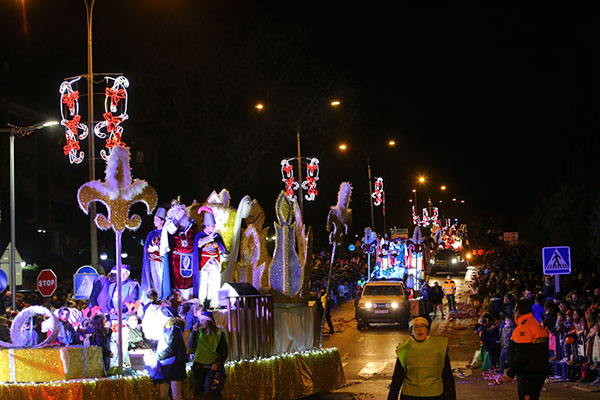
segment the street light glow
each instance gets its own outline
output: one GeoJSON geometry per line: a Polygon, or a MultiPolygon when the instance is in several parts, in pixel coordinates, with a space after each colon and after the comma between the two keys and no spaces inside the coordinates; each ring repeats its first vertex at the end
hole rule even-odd
{"type": "Polygon", "coordinates": [[[258,103],[255,105],[255,109],[259,110],[260,111],[264,109],[264,105],[262,103],[258,103]]]}
{"type": "Polygon", "coordinates": [[[424,179],[426,178],[422,176],[418,178],[419,183],[424,183],[426,179],[424,179]]]}
{"type": "Polygon", "coordinates": [[[391,146],[395,146],[396,144],[395,140],[391,139],[393,140],[389,140],[388,145],[391,146]]]}
{"type": "Polygon", "coordinates": [[[52,126],[59,125],[59,122],[55,120],[51,120],[46,122],[37,124],[33,126],[34,131],[35,130],[44,128],[52,126]]]}
{"type": "Polygon", "coordinates": [[[331,106],[336,107],[342,104],[341,103],[339,100],[332,100],[330,103],[331,106]]]}
{"type": "Polygon", "coordinates": [[[439,188],[443,191],[446,190],[447,187],[444,185],[443,185],[439,188]]]}
{"type": "Polygon", "coordinates": [[[339,145],[338,148],[343,151],[347,150],[347,145],[344,143],[343,143],[339,145]]]}

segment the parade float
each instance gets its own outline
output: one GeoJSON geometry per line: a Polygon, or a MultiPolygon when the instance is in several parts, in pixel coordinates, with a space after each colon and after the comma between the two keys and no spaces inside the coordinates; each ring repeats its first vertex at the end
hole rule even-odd
{"type": "MultiPolygon", "coordinates": [[[[225,366],[227,379],[222,395],[229,399],[294,399],[332,390],[346,383],[339,353],[336,348],[322,349],[320,343],[321,331],[315,308],[309,306],[310,257],[312,234],[303,224],[301,210],[289,189],[276,198],[275,250],[268,253],[264,211],[258,202],[246,195],[236,209],[231,208],[228,190],[210,194],[203,203],[195,201],[188,207],[177,201],[171,207],[183,212],[169,221],[175,233],[184,219],[186,228],[200,232],[207,217],[214,222],[224,244],[220,259],[218,306],[213,312],[216,322],[226,335],[229,345],[229,358],[225,366]]],[[[145,370],[133,370],[123,359],[123,333],[127,326],[123,324],[121,284],[121,239],[125,230],[138,230],[142,221],[138,215],[129,215],[132,204],[142,202],[150,215],[157,205],[157,192],[144,181],[132,178],[129,151],[122,139],[123,130],[121,123],[127,120],[127,80],[123,77],[107,78],[104,120],[93,126],[94,135],[107,141],[100,155],[107,163],[104,181],[96,180],[83,184],[76,195],[80,207],[86,214],[94,201],[106,207],[106,214],[98,213],[94,221],[99,229],[112,229],[115,235],[118,315],[113,327],[117,339],[118,365],[108,377],[103,366],[101,349],[95,346],[56,346],[59,323],[54,313],[43,307],[32,307],[21,311],[11,326],[11,343],[0,342],[0,399],[159,399],[158,385],[152,382],[145,370]],[[38,345],[25,339],[31,332],[36,315],[44,315],[52,333],[38,345]]],[[[62,124],[65,128],[67,143],[62,150],[72,164],[80,164],[84,158],[79,142],[88,136],[88,129],[79,116],[79,93],[72,86],[80,78],[64,81],[60,88],[62,124]]],[[[349,193],[332,208],[327,229],[335,232],[336,244],[347,233],[349,193]]],[[[302,182],[308,200],[315,198],[318,175],[318,160],[312,158],[307,164],[307,182],[302,182]]],[[[192,385],[184,384],[184,397],[193,398],[192,385]]],[[[285,185],[294,186],[290,167],[285,185]]],[[[179,269],[187,273],[189,265],[183,258],[179,269]]],[[[166,254],[172,249],[156,247],[156,252],[166,254]]],[[[199,266],[191,263],[192,271],[199,266]]]]}
{"type": "MultiPolygon", "coordinates": [[[[229,340],[230,356],[226,365],[227,381],[223,393],[225,399],[294,399],[332,390],[345,383],[339,352],[335,349],[321,349],[315,346],[320,329],[314,308],[308,305],[310,233],[303,224],[299,206],[282,192],[276,200],[275,247],[272,256],[267,253],[264,212],[258,203],[245,197],[237,211],[230,209],[222,190],[220,195],[211,194],[206,202],[186,208],[193,214],[205,205],[224,214],[216,219],[232,250],[238,243],[239,263],[233,250],[228,252],[229,264],[224,267],[222,277],[229,271],[231,279],[228,283],[222,278],[226,305],[212,311],[216,321],[229,340]],[[258,294],[227,293],[227,288],[237,284],[247,284],[257,289],[258,294]],[[240,220],[245,218],[247,223],[243,230],[240,220]],[[234,229],[228,236],[227,229],[234,229]]],[[[23,348],[23,341],[18,339],[27,331],[24,326],[35,312],[56,319],[55,315],[43,307],[34,310],[24,309],[16,319],[11,332],[13,343],[0,343],[10,347],[0,351],[0,389],[0,398],[33,398],[98,399],[108,397],[118,399],[158,399],[158,388],[143,370],[104,377],[100,348],[93,346],[52,346],[55,336],[31,348],[23,348]]],[[[85,183],[79,190],[79,201],[84,211],[92,201],[100,201],[107,207],[108,215],[98,214],[97,226],[115,230],[115,245],[118,250],[123,229],[139,227],[140,217],[128,215],[129,206],[138,200],[146,203],[150,212],[156,203],[152,190],[145,182],[131,179],[128,148],[116,148],[109,157],[106,180],[85,183]]],[[[185,385],[185,395],[192,397],[191,385],[185,385]]]]}
{"type": "Polygon", "coordinates": [[[415,277],[415,290],[419,285],[419,280],[426,280],[429,275],[429,263],[432,255],[441,250],[450,248],[457,251],[461,251],[467,243],[467,228],[466,224],[459,225],[457,220],[446,219],[442,220],[439,216],[439,209],[435,207],[431,208],[423,208],[421,215],[417,214],[413,206],[412,217],[414,226],[412,236],[407,239],[380,237],[369,228],[365,228],[365,235],[362,241],[362,249],[368,256],[368,276],[372,279],[400,279],[405,280],[410,276],[415,277]],[[374,259],[373,269],[371,265],[371,255],[374,259]]]}

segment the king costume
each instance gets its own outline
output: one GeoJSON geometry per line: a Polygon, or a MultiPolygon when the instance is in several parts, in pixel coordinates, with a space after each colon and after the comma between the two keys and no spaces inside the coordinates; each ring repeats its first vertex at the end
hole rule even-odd
{"type": "Polygon", "coordinates": [[[168,258],[160,254],[160,248],[161,234],[166,216],[166,210],[162,207],[157,210],[154,218],[154,222],[156,229],[150,232],[147,237],[144,245],[141,284],[141,297],[144,302],[148,302],[147,294],[148,290],[152,289],[156,290],[159,299],[165,299],[171,288],[168,258]]]}
{"type": "MultiPolygon", "coordinates": [[[[195,248],[194,241],[197,231],[195,223],[189,216],[185,207],[181,204],[175,203],[167,213],[167,221],[162,229],[160,243],[160,254],[164,256],[168,257],[169,272],[172,274],[170,278],[171,287],[173,287],[181,293],[183,298],[187,300],[192,296],[196,297],[198,293],[200,282],[200,275],[197,264],[194,260],[194,252],[195,248]]],[[[166,299],[171,293],[169,288],[167,292],[163,281],[163,295],[166,299]]]]}

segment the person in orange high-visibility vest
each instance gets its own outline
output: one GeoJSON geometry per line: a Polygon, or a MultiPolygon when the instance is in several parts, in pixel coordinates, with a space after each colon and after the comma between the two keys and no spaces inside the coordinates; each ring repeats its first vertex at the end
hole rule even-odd
{"type": "Polygon", "coordinates": [[[456,304],[455,300],[456,286],[455,282],[452,280],[450,275],[448,275],[446,280],[443,282],[442,287],[443,291],[448,303],[448,312],[456,311],[456,304]]]}
{"type": "Polygon", "coordinates": [[[549,339],[547,330],[533,316],[531,304],[526,299],[522,299],[517,302],[515,309],[515,318],[516,326],[511,336],[508,348],[508,369],[504,371],[503,381],[510,382],[517,376],[519,399],[538,400],[546,377],[549,372],[549,339]]]}

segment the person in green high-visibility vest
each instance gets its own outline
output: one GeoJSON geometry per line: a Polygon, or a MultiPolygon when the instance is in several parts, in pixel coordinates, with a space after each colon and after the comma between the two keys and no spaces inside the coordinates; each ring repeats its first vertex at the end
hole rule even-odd
{"type": "Polygon", "coordinates": [[[198,322],[193,326],[192,331],[188,340],[188,346],[194,355],[192,370],[195,394],[200,395],[204,393],[219,394],[209,390],[207,392],[206,380],[210,373],[220,373],[224,376],[224,363],[228,356],[228,347],[225,335],[215,324],[210,313],[204,312],[198,318],[198,322]]]}
{"type": "Polygon", "coordinates": [[[455,384],[448,353],[448,340],[444,337],[435,337],[429,336],[430,323],[425,317],[415,317],[410,321],[411,337],[398,345],[396,351],[397,359],[387,400],[397,400],[399,395],[401,400],[456,400],[455,384]]]}

